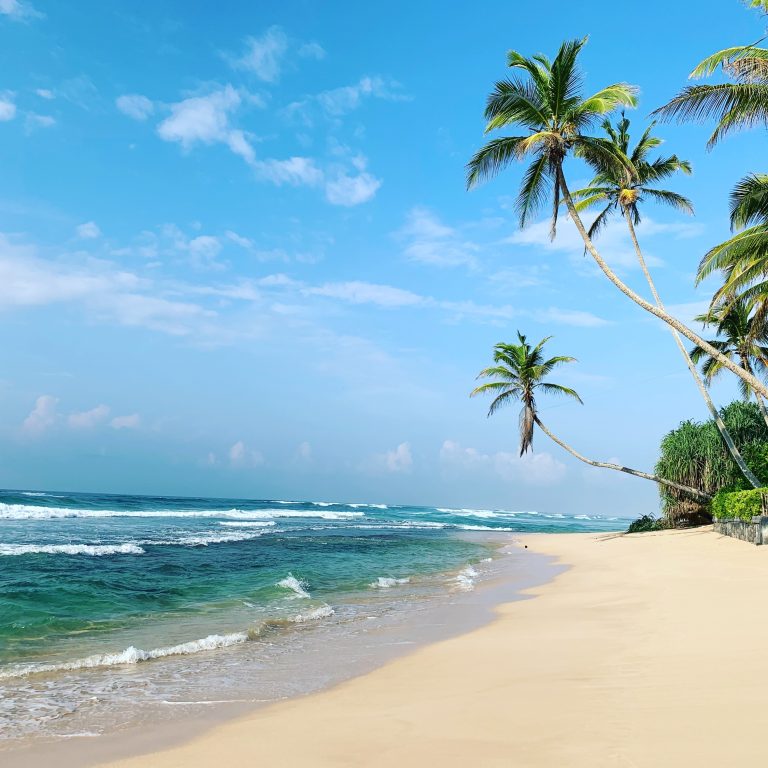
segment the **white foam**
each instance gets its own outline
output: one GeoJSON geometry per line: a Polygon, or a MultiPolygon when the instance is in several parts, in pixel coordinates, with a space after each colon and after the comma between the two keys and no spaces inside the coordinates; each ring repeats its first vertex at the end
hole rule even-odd
{"type": "Polygon", "coordinates": [[[289,575],[278,582],[277,582],[276,586],[290,590],[294,593],[293,598],[310,598],[311,596],[307,589],[307,583],[298,579],[291,574],[289,575]]]}
{"type": "Polygon", "coordinates": [[[234,633],[226,635],[210,635],[201,639],[168,647],[164,647],[147,651],[131,646],[118,653],[112,654],[97,654],[73,661],[56,664],[34,664],[14,665],[5,670],[0,670],[0,679],[23,677],[36,674],[125,665],[131,665],[170,656],[185,655],[226,647],[245,642],[249,639],[247,633],[234,633]]]}
{"type": "Polygon", "coordinates": [[[472,591],[474,588],[474,581],[478,574],[476,570],[471,565],[467,565],[454,579],[455,583],[457,584],[458,588],[464,591],[472,591]]]}
{"type": "Polygon", "coordinates": [[[122,517],[129,518],[224,518],[250,520],[257,520],[279,518],[318,518],[332,520],[339,520],[363,517],[363,512],[344,512],[313,510],[292,510],[280,509],[244,510],[236,508],[225,510],[99,510],[0,503],[0,519],[15,520],[40,519],[87,518],[122,517]]]}
{"type": "Polygon", "coordinates": [[[370,584],[370,587],[382,589],[390,588],[395,586],[405,584],[410,582],[410,578],[378,577],[375,581],[370,584]]]}
{"type": "Polygon", "coordinates": [[[301,614],[298,614],[291,619],[292,622],[297,623],[303,623],[318,620],[332,616],[335,613],[333,608],[326,604],[301,614]]]}
{"type": "Polygon", "coordinates": [[[274,526],[276,523],[273,521],[244,521],[240,522],[228,521],[220,521],[218,525],[223,526],[242,528],[253,527],[253,528],[274,526]]]}
{"type": "Polygon", "coordinates": [[[140,555],[146,552],[137,543],[129,542],[124,544],[110,545],[78,544],[62,544],[48,545],[26,544],[0,544],[0,556],[17,556],[31,554],[55,554],[101,556],[120,554],[129,555],[140,555]]]}

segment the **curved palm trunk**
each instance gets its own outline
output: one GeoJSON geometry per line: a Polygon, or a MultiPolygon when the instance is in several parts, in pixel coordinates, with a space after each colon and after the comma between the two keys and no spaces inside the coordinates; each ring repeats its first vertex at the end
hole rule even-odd
{"type": "MultiPolygon", "coordinates": [[[[754,488],[760,487],[762,484],[749,468],[738,449],[711,398],[708,391],[686,349],[676,329],[670,328],[671,332],[691,374],[730,453],[742,473],[754,488]]],[[[630,234],[641,269],[648,283],[657,306],[663,310],[664,306],[648,269],[639,244],[629,210],[623,207],[623,211],[629,230],[630,234]]],[[[751,369],[745,364],[744,369],[751,373],[751,369]]],[[[760,402],[760,395],[755,395],[760,402]]]]}
{"type": "MultiPolygon", "coordinates": [[[[760,394],[753,392],[759,409],[767,426],[768,426],[768,412],[766,409],[765,401],[760,394]]],[[[741,357],[742,367],[751,372],[753,372],[749,359],[742,354],[741,357]]]]}
{"type": "Polygon", "coordinates": [[[579,453],[553,434],[539,419],[538,415],[534,415],[534,421],[547,436],[562,448],[581,461],[591,466],[611,469],[658,483],[690,495],[702,501],[709,501],[713,497],[700,490],[644,472],[612,463],[596,461],[587,458],[579,453]]]}
{"type": "Polygon", "coordinates": [[[557,167],[557,179],[568,211],[587,249],[605,275],[618,289],[639,306],[663,321],[718,360],[721,364],[748,384],[753,390],[768,398],[768,386],[740,367],[681,322],[659,307],[647,301],[625,284],[621,280],[604,260],[593,244],[576,209],[567,186],[561,165],[557,167]]]}

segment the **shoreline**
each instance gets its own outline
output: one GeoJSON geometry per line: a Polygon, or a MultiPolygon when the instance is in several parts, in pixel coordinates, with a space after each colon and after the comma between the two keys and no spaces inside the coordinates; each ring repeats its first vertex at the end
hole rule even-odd
{"type": "MultiPolygon", "coordinates": [[[[302,642],[303,653],[308,653],[313,666],[322,670],[323,683],[306,688],[277,699],[261,699],[256,695],[233,701],[222,701],[201,691],[202,697],[212,699],[211,706],[173,707],[178,716],[170,719],[170,707],[159,720],[143,718],[143,724],[97,734],[67,737],[27,738],[0,749],[0,759],[7,768],[26,768],[50,765],[53,760],[62,768],[79,768],[101,764],[105,761],[149,754],[183,745],[198,735],[288,701],[302,700],[335,688],[435,643],[470,632],[493,621],[499,605],[524,598],[529,588],[552,579],[562,569],[553,563],[553,558],[524,551],[507,538],[494,545],[495,554],[492,562],[483,561],[480,579],[475,586],[462,583],[442,594],[436,594],[419,607],[412,605],[393,615],[388,623],[373,622],[365,637],[351,636],[347,639],[336,637],[333,647],[324,650],[317,644],[330,641],[330,636],[302,642]],[[331,654],[343,655],[344,668],[331,654]]],[[[292,674],[284,659],[274,673],[284,677],[292,674]]],[[[242,661],[244,674],[253,674],[247,659],[242,661]]],[[[327,627],[310,628],[310,637],[319,631],[326,635],[327,627]]],[[[136,669],[128,666],[121,673],[131,677],[136,669]]],[[[237,649],[225,649],[223,653],[237,653],[237,649]]],[[[211,651],[214,659],[222,651],[211,651]]]]}
{"type": "Polygon", "coordinates": [[[768,639],[768,622],[753,610],[768,572],[768,552],[702,529],[630,536],[533,535],[522,538],[532,551],[557,557],[573,566],[545,584],[528,591],[536,597],[499,606],[496,620],[467,634],[424,647],[368,674],[306,698],[284,702],[220,726],[180,746],[162,752],[104,764],[116,768],[196,768],[224,761],[230,766],[250,766],[255,759],[270,765],[359,766],[421,765],[436,758],[444,766],[586,766],[737,765],[741,767],[764,764],[768,748],[763,739],[765,688],[758,662],[768,639]]]}

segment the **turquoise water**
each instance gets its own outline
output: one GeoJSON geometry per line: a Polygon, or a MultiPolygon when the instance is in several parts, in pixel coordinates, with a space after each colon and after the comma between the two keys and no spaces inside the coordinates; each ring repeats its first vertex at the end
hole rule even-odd
{"type": "MultiPolygon", "coordinates": [[[[98,733],[109,728],[110,718],[130,723],[139,703],[164,702],[189,690],[193,676],[226,697],[244,694],[232,679],[249,669],[248,690],[258,681],[268,699],[307,689],[302,681],[281,678],[287,654],[312,647],[313,637],[327,644],[340,633],[365,632],[403,610],[416,610],[441,596],[470,593],[499,548],[514,531],[586,531],[623,529],[627,521],[596,516],[541,515],[534,512],[436,508],[345,503],[154,497],[4,491],[0,493],[0,737],[10,738],[63,733],[99,722],[98,733]]],[[[291,676],[318,682],[316,673],[291,667],[291,676]]]]}

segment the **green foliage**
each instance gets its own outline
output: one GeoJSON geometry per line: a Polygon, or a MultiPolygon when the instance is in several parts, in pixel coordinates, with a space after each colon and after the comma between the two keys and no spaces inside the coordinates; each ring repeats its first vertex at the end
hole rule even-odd
{"type": "MultiPolygon", "coordinates": [[[[658,475],[702,490],[712,495],[724,490],[746,490],[750,487],[728,451],[713,420],[704,422],[684,421],[662,439],[661,454],[655,470],[658,475]]],[[[768,484],[768,429],[756,404],[736,400],[720,411],[721,417],[747,464],[762,482],[768,484]]],[[[667,525],[703,524],[710,521],[712,512],[706,504],[687,497],[668,487],[663,487],[661,491],[662,511],[667,525]]]]}
{"type": "Polygon", "coordinates": [[[723,490],[717,493],[711,504],[712,517],[717,520],[738,520],[751,521],[754,516],[763,514],[764,506],[768,492],[768,488],[733,491],[723,490]]]}
{"type": "Polygon", "coordinates": [[[627,533],[633,533],[648,532],[662,530],[667,527],[664,523],[663,519],[654,517],[653,515],[647,514],[638,518],[631,522],[627,530],[627,533]]]}

